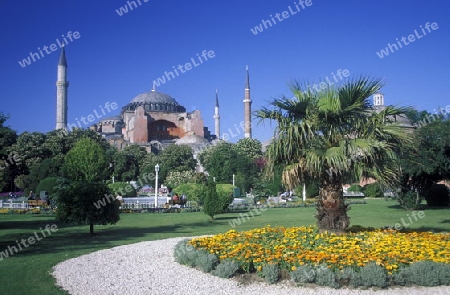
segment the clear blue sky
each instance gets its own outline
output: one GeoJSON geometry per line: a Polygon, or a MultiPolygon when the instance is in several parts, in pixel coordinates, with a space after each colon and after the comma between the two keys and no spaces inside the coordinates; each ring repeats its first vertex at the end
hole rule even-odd
{"type": "MultiPolygon", "coordinates": [[[[174,1],[134,0],[137,6],[131,11],[126,0],[26,0],[0,0],[0,25],[2,29],[0,52],[0,67],[1,111],[10,116],[7,124],[18,132],[31,131],[47,132],[55,128],[56,91],[55,82],[59,51],[43,53],[44,57],[22,68],[18,62],[38,51],[38,47],[49,46],[68,33],[77,31],[81,35],[66,46],[66,54],[69,67],[69,104],[68,123],[75,123],[75,118],[101,112],[100,106],[114,102],[121,108],[137,95],[150,90],[153,81],[180,64],[185,64],[204,50],[214,50],[215,57],[160,86],[158,90],[172,96],[189,110],[200,109],[206,125],[214,132],[213,112],[216,87],[219,92],[222,133],[243,121],[243,105],[245,74],[245,66],[249,65],[253,110],[263,107],[273,98],[289,94],[287,83],[293,79],[313,81],[329,78],[340,69],[350,71],[350,78],[363,74],[384,79],[386,84],[383,90],[386,104],[409,106],[428,111],[450,105],[448,91],[450,60],[448,56],[450,49],[450,2],[446,0],[414,1],[409,0],[351,1],[312,0],[312,5],[301,7],[297,0],[238,0],[221,1],[201,0],[174,1]],[[412,33],[416,30],[421,37],[400,48],[381,58],[376,53],[412,33]],[[271,14],[277,23],[255,35],[250,29],[261,24],[262,20],[271,21],[271,14]],[[424,35],[421,29],[428,22],[436,22],[439,28],[424,35]],[[120,16],[115,10],[128,5],[128,12],[120,16]],[[286,18],[279,21],[274,14],[284,12],[286,18]]],[[[271,137],[272,131],[268,124],[258,126],[254,120],[253,136],[263,141],[271,137]]],[[[119,109],[107,115],[118,115],[119,109]]]]}

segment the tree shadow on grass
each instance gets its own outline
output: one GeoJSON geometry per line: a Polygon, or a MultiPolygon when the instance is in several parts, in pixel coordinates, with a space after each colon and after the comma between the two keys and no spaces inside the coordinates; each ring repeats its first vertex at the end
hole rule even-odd
{"type": "MultiPolygon", "coordinates": [[[[89,233],[89,226],[75,226],[63,224],[58,224],[58,230],[49,234],[44,230],[43,234],[39,228],[44,229],[46,224],[53,225],[49,221],[43,222],[38,227],[35,223],[33,227],[33,232],[28,231],[20,234],[12,233],[3,235],[0,244],[0,251],[11,249],[13,256],[31,256],[39,254],[49,254],[60,255],[70,253],[70,255],[79,256],[80,253],[86,252],[90,252],[122,245],[146,241],[144,237],[148,236],[148,241],[159,239],[189,236],[193,235],[192,230],[185,230],[186,226],[189,228],[204,227],[208,224],[204,222],[182,224],[178,224],[162,226],[136,227],[121,227],[115,228],[111,226],[104,228],[100,225],[96,225],[94,229],[95,235],[91,236],[89,233]],[[27,240],[31,237],[35,238],[35,243],[31,246],[27,240]],[[21,250],[18,245],[23,238],[25,241],[26,247],[21,243],[21,250]],[[46,237],[42,237],[45,233],[46,237]]],[[[26,223],[29,221],[22,221],[26,223]]]]}

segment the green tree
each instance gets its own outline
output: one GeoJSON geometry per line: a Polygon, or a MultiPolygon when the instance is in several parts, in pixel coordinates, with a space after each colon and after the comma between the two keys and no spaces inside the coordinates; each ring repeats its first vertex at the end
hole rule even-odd
{"type": "Polygon", "coordinates": [[[185,171],[194,171],[196,166],[196,162],[193,156],[192,150],[189,146],[183,145],[178,145],[174,144],[167,147],[155,157],[152,159],[152,163],[146,166],[141,173],[142,176],[144,172],[145,173],[154,173],[155,169],[155,165],[158,163],[160,167],[159,176],[160,183],[163,184],[169,172],[174,171],[182,172],[185,171]]]}
{"type": "Polygon", "coordinates": [[[220,142],[219,144],[210,146],[203,152],[199,156],[199,160],[208,172],[210,176],[215,177],[215,180],[220,183],[231,183],[233,178],[233,174],[235,175],[236,185],[241,188],[242,191],[249,191],[253,184],[258,173],[258,170],[255,161],[238,151],[234,144],[226,142],[220,142]]]}
{"type": "Polygon", "coordinates": [[[215,182],[211,181],[209,181],[206,185],[204,193],[205,195],[204,204],[203,208],[205,214],[211,217],[211,219],[214,219],[214,216],[219,214],[223,212],[223,205],[220,201],[216,190],[216,186],[215,182]]]}
{"type": "Polygon", "coordinates": [[[450,175],[450,120],[436,120],[414,131],[412,148],[407,147],[402,150],[402,160],[401,164],[402,170],[402,183],[401,181],[402,197],[397,198],[401,205],[407,209],[412,209],[417,208],[427,193],[431,186],[442,180],[449,179],[450,175]],[[409,196],[413,199],[412,200],[404,199],[409,196]],[[407,194],[408,190],[412,192],[407,194]]]}
{"type": "Polygon", "coordinates": [[[57,197],[57,215],[62,221],[71,223],[84,224],[89,224],[90,228],[90,234],[94,235],[94,225],[99,224],[104,225],[109,223],[114,224],[119,220],[119,205],[111,191],[105,183],[103,183],[105,172],[109,165],[107,160],[105,148],[92,139],[86,137],[77,141],[72,149],[67,154],[65,158],[64,169],[67,179],[58,186],[56,195],[57,197]]]}
{"type": "Polygon", "coordinates": [[[81,138],[68,153],[65,158],[64,169],[65,173],[69,179],[76,181],[87,181],[85,182],[101,181],[105,180],[105,171],[108,169],[109,165],[106,158],[105,151],[98,143],[88,138],[81,138]]]}
{"type": "Polygon", "coordinates": [[[260,141],[256,139],[250,138],[245,138],[238,140],[238,141],[235,146],[238,152],[244,155],[253,160],[255,160],[259,158],[263,155],[262,152],[262,145],[260,141]]]}
{"type": "Polygon", "coordinates": [[[276,164],[284,165],[283,182],[288,188],[293,188],[308,179],[319,180],[321,185],[317,209],[318,229],[338,232],[343,231],[349,226],[348,208],[344,201],[342,185],[347,179],[370,177],[374,178],[381,184],[393,187],[397,184],[398,176],[397,147],[405,145],[409,142],[409,136],[401,126],[394,123],[393,116],[404,114],[404,110],[390,106],[377,110],[373,109],[369,97],[381,89],[382,85],[379,81],[362,77],[347,82],[338,88],[330,86],[318,92],[298,82],[292,83],[290,88],[294,96],[293,98],[283,97],[275,100],[271,103],[272,109],[264,108],[257,113],[260,119],[274,120],[277,124],[274,143],[268,147],[268,170],[272,169],[276,164]]]}
{"type": "Polygon", "coordinates": [[[16,153],[10,153],[9,148],[17,141],[17,136],[16,132],[9,127],[5,125],[6,120],[9,118],[2,113],[0,113],[0,191],[8,190],[10,191],[14,191],[14,185],[13,181],[14,177],[17,172],[18,165],[21,160],[20,155],[16,153]]]}
{"type": "Polygon", "coordinates": [[[106,184],[99,182],[92,182],[68,180],[64,180],[56,187],[57,218],[63,222],[83,225],[88,224],[90,228],[90,234],[94,236],[94,225],[98,224],[101,225],[114,224],[118,222],[120,218],[119,211],[119,203],[109,189],[106,184]]]}

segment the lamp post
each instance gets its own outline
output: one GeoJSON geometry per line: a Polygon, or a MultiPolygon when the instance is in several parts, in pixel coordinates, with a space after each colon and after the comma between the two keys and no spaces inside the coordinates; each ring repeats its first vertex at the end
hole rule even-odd
{"type": "Polygon", "coordinates": [[[155,208],[159,207],[158,206],[158,179],[159,167],[160,169],[159,164],[156,164],[155,167],[156,176],[155,177],[155,208]]]}

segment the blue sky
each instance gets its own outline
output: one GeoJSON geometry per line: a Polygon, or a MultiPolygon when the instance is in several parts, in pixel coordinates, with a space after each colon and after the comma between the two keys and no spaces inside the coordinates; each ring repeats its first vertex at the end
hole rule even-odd
{"type": "MultiPolygon", "coordinates": [[[[428,111],[449,105],[448,90],[450,61],[449,4],[447,0],[416,1],[404,0],[356,1],[314,0],[301,6],[298,0],[257,1],[155,0],[111,0],[105,1],[89,0],[0,0],[0,25],[2,29],[0,52],[0,65],[1,111],[11,117],[6,123],[18,132],[31,131],[47,132],[55,128],[56,91],[55,82],[59,50],[43,54],[41,58],[23,67],[19,63],[33,52],[55,43],[70,32],[79,32],[79,39],[72,38],[66,46],[69,83],[68,123],[75,123],[77,118],[100,112],[107,102],[118,104],[119,109],[106,115],[117,115],[119,110],[138,94],[151,90],[152,82],[174,66],[187,63],[203,51],[214,51],[215,56],[158,87],[158,91],[169,94],[189,110],[200,109],[206,126],[214,130],[213,120],[215,89],[219,91],[221,122],[221,131],[233,130],[243,119],[243,104],[245,76],[245,65],[249,66],[253,110],[266,106],[271,99],[289,94],[287,83],[295,79],[319,82],[327,77],[331,80],[338,70],[348,70],[350,79],[364,74],[383,79],[387,85],[383,88],[386,104],[409,106],[428,111]],[[411,34],[416,34],[415,40],[380,58],[377,52],[411,34]],[[255,35],[251,30],[262,24],[264,19],[268,28],[255,35]],[[437,29],[425,30],[426,22],[437,23],[437,29]],[[128,13],[118,14],[116,10],[128,6],[128,13]],[[279,21],[275,15],[284,11],[286,18],[279,21]],[[136,2],[132,11],[127,2],[136,2]],[[270,15],[275,18],[270,28],[267,23],[272,20],[270,15]]],[[[254,119],[253,136],[262,141],[270,138],[272,134],[271,124],[258,125],[254,119]]],[[[236,142],[243,134],[231,139],[236,142]]]]}

